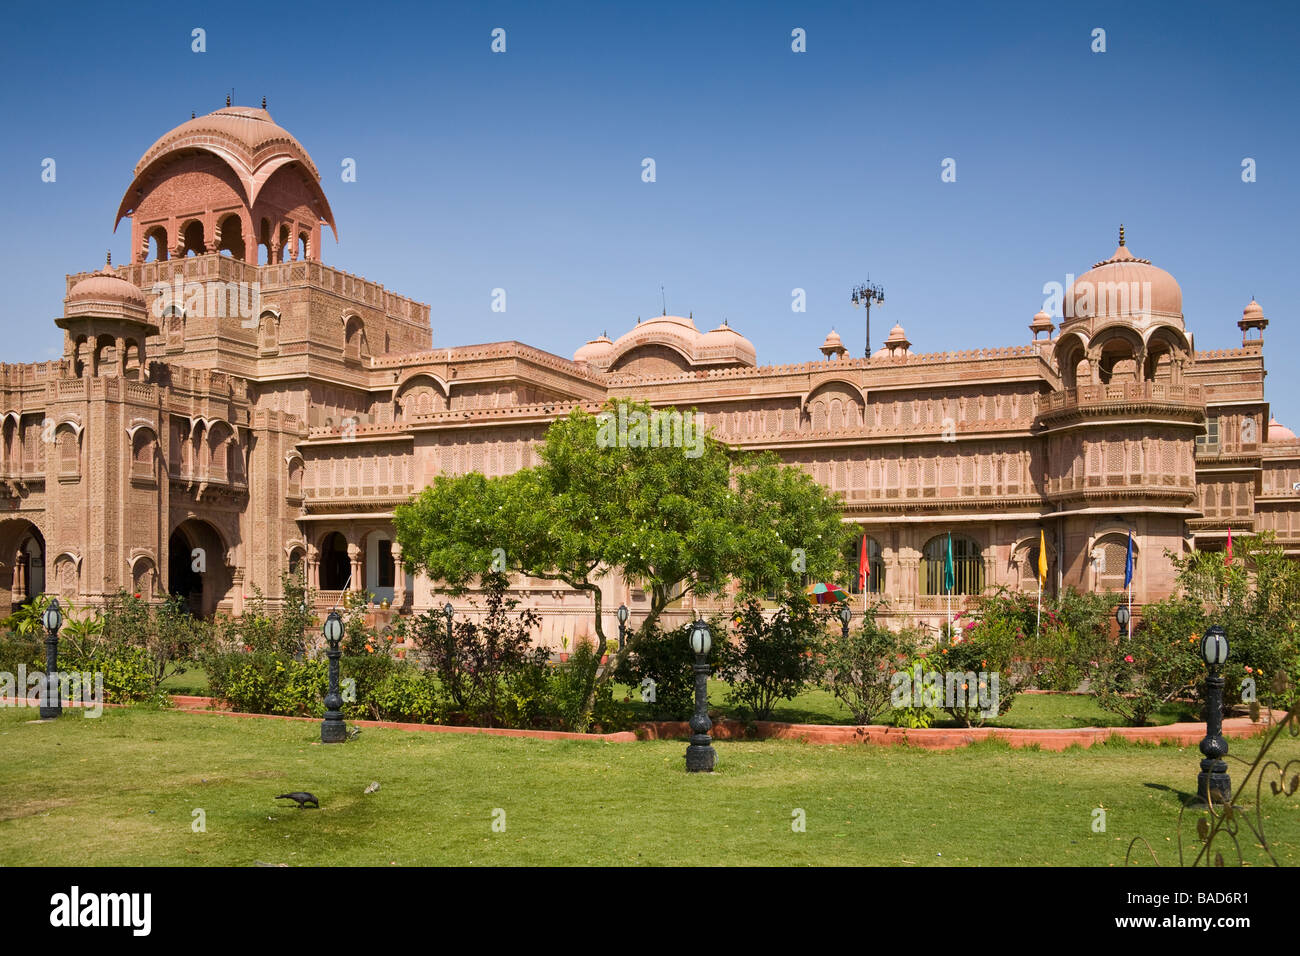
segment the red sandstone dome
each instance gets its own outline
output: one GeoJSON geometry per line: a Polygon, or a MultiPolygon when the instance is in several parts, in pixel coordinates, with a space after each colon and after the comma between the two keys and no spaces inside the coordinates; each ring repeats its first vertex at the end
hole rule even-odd
{"type": "Polygon", "coordinates": [[[125,192],[114,225],[133,213],[140,198],[168,164],[180,157],[197,153],[211,154],[221,160],[234,174],[243,192],[242,198],[249,208],[256,206],[260,191],[274,173],[284,167],[298,164],[313,201],[315,213],[338,234],[333,215],[320,184],[320,173],[302,144],[284,128],[275,123],[265,108],[229,106],[204,116],[190,119],[161,136],[143,155],[135,167],[132,182],[125,192]]]}
{"type": "Polygon", "coordinates": [[[1284,442],[1295,441],[1297,437],[1293,431],[1280,423],[1274,417],[1269,421],[1268,432],[1268,442],[1284,442]]]}
{"type": "Polygon", "coordinates": [[[574,354],[572,361],[586,363],[596,363],[608,358],[613,349],[613,341],[603,334],[581,346],[574,354]]]}
{"type": "Polygon", "coordinates": [[[1126,246],[1121,226],[1119,245],[1110,258],[1097,263],[1073,282],[1065,297],[1066,312],[1063,325],[1095,317],[1151,316],[1167,318],[1182,328],[1182,303],[1180,286],[1171,274],[1151,264],[1150,260],[1135,258],[1126,246]]]}
{"type": "Polygon", "coordinates": [[[74,285],[65,299],[65,316],[95,316],[133,319],[142,322],[148,322],[145,296],[139,288],[118,276],[111,270],[111,265],[106,263],[104,268],[83,279],[74,285]]]}

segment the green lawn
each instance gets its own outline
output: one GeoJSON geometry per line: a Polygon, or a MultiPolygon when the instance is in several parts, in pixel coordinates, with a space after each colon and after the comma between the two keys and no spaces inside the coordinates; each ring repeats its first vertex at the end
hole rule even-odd
{"type": "MultiPolygon", "coordinates": [[[[34,710],[0,709],[0,865],[286,864],[885,864],[889,865],[1054,864],[1121,865],[1131,837],[1146,836],[1164,864],[1177,862],[1176,829],[1180,801],[1195,784],[1196,749],[1113,744],[1050,754],[987,743],[949,752],[857,746],[820,746],[778,741],[720,743],[717,774],[686,775],[681,742],[560,742],[368,728],[348,745],[321,746],[316,723],[195,715],[138,708],[109,709],[97,720],[70,712],[53,723],[32,723],[34,710]],[[298,788],[318,794],[323,809],[299,811],[272,798],[298,788]],[[1106,833],[1092,832],[1093,810],[1106,808],[1106,833]],[[190,829],[195,808],[206,814],[206,833],[190,829]],[[795,810],[805,812],[806,832],[791,831],[795,810]],[[505,811],[505,832],[493,832],[493,811],[505,811]],[[362,795],[371,780],[381,782],[379,793],[362,795]]],[[[1281,861],[1300,864],[1300,797],[1266,799],[1266,830],[1281,861]]],[[[1288,739],[1276,749],[1285,758],[1300,758],[1300,741],[1288,739]]],[[[1232,741],[1234,754],[1254,754],[1259,741],[1232,741]]]]}

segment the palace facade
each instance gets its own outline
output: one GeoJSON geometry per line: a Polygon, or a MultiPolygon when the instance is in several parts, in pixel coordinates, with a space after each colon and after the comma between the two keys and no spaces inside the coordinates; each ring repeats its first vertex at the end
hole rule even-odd
{"type": "MultiPolygon", "coordinates": [[[[698,410],[699,419],[734,446],[774,451],[844,497],[846,515],[868,538],[871,590],[887,597],[892,618],[930,623],[943,619],[942,547],[952,532],[960,593],[1000,585],[1035,589],[1039,529],[1046,531],[1049,590],[1122,588],[1129,531],[1137,551],[1134,604],[1166,596],[1174,583],[1168,554],[1223,547],[1227,536],[1270,530],[1300,554],[1300,440],[1271,418],[1264,392],[1263,311],[1253,300],[1243,311],[1241,348],[1197,352],[1174,277],[1120,245],[1067,290],[1061,326],[1040,311],[1019,345],[962,352],[916,350],[897,324],[871,358],[851,358],[833,330],[808,361],[760,366],[753,345],[734,328],[661,314],[612,339],[599,335],[567,358],[514,341],[434,349],[429,306],[321,262],[322,230],[336,227],[316,166],[299,142],[261,109],[229,106],[168,131],[140,157],[117,214],[131,229],[131,262],[67,276],[61,360],[0,366],[0,599],[15,604],[44,591],[95,604],[124,587],[149,597],[184,593],[198,611],[240,613],[253,588],[278,598],[281,572],[302,567],[326,607],[345,589],[364,590],[397,609],[417,611],[443,602],[434,582],[404,572],[391,521],[393,508],[440,474],[504,474],[537,462],[536,447],[548,424],[578,404],[593,411],[611,397],[698,410]]],[[[589,600],[552,582],[523,579],[518,592],[544,616],[546,642],[591,631],[589,600]]],[[[647,601],[635,585],[608,579],[604,607],[627,603],[635,617],[647,601]]]]}

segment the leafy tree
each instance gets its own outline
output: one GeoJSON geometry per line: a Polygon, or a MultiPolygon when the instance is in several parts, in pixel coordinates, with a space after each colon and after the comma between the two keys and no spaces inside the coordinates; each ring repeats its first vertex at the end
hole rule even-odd
{"type": "Polygon", "coordinates": [[[607,440],[610,417],[656,414],[647,404],[611,401],[599,416],[578,408],[549,427],[539,450],[541,465],[491,479],[475,472],[459,477],[441,476],[395,514],[396,534],[410,567],[420,568],[455,594],[492,569],[559,581],[592,597],[597,644],[586,676],[585,711],[591,712],[597,679],[608,680],[642,635],[651,633],[663,611],[682,596],[720,594],[734,578],[751,587],[757,583],[798,578],[801,573],[830,578],[834,573],[845,534],[837,500],[802,470],[781,464],[776,457],[741,453],[706,435],[697,447],[654,446],[640,441],[607,440]],[[601,580],[612,571],[646,588],[650,605],[631,640],[602,675],[598,664],[608,645],[603,623],[601,580]]]}

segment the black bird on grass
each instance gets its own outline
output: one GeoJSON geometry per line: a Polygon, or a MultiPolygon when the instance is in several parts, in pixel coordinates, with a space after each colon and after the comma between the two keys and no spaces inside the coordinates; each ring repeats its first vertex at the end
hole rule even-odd
{"type": "Polygon", "coordinates": [[[299,791],[278,796],[274,799],[290,799],[296,801],[298,809],[303,809],[306,804],[314,804],[316,809],[320,809],[318,799],[311,793],[299,791]]]}

